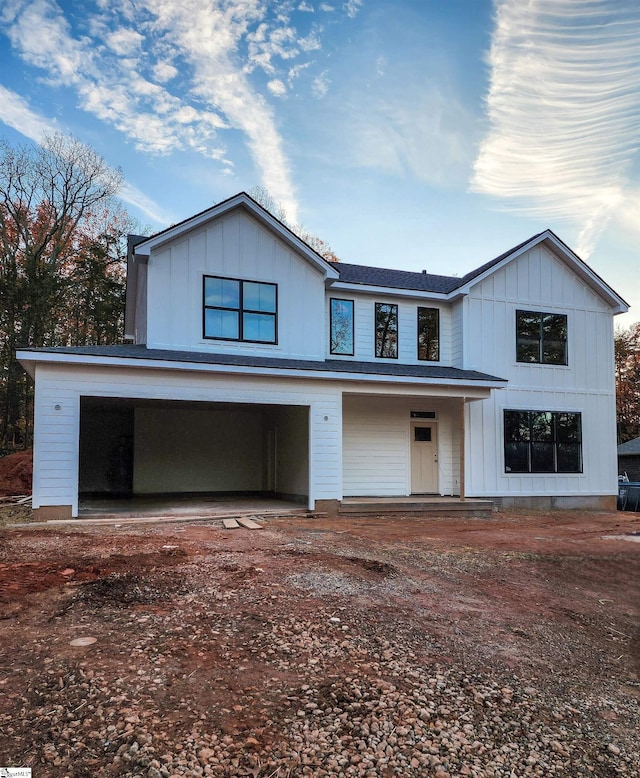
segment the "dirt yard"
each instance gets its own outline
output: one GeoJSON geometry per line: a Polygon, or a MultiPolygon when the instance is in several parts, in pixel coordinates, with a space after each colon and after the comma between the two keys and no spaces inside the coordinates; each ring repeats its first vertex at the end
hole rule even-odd
{"type": "Polygon", "coordinates": [[[626,539],[640,534],[639,514],[566,512],[549,515],[496,514],[491,520],[389,518],[269,520],[260,531],[222,529],[217,522],[0,530],[0,766],[31,766],[35,777],[158,776],[441,776],[640,776],[640,543],[626,539]]]}

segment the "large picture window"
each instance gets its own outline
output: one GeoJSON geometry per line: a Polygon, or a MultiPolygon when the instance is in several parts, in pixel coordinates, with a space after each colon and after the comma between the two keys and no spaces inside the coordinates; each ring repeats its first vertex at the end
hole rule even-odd
{"type": "Polygon", "coordinates": [[[567,316],[563,314],[542,313],[518,310],[516,314],[516,357],[518,362],[560,365],[567,365],[567,316]]]}
{"type": "Polygon", "coordinates": [[[330,298],[330,354],[354,356],[354,304],[353,300],[330,298]]]}
{"type": "Polygon", "coordinates": [[[434,361],[439,361],[440,357],[439,350],[439,310],[436,308],[428,308],[418,307],[417,312],[417,355],[419,360],[434,361]]]}
{"type": "Polygon", "coordinates": [[[375,356],[381,358],[398,358],[398,304],[375,303],[375,356]]]}
{"type": "Polygon", "coordinates": [[[504,441],[505,473],[581,473],[582,467],[581,413],[568,412],[504,410],[504,441]]]}
{"type": "Polygon", "coordinates": [[[277,284],[210,276],[205,276],[203,287],[203,334],[205,338],[265,343],[277,343],[277,284]]]}

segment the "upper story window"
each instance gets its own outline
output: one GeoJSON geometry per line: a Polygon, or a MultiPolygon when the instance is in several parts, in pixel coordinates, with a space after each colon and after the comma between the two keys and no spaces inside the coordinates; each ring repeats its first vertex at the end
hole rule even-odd
{"type": "Polygon", "coordinates": [[[375,303],[375,356],[381,358],[398,358],[398,304],[375,303]]]}
{"type": "Polygon", "coordinates": [[[330,354],[343,355],[354,356],[354,304],[353,300],[330,298],[330,354]]]}
{"type": "Polygon", "coordinates": [[[439,346],[439,310],[436,308],[428,308],[418,307],[417,312],[417,355],[419,360],[434,361],[439,361],[440,357],[439,346]]]}
{"type": "Polygon", "coordinates": [[[542,313],[518,310],[516,314],[516,349],[518,362],[560,365],[567,365],[567,316],[563,314],[542,313]]]}
{"type": "Polygon", "coordinates": [[[572,412],[504,410],[504,445],[505,471],[513,473],[581,473],[582,467],[581,412],[572,412]]]}
{"type": "Polygon", "coordinates": [[[262,343],[277,343],[277,285],[272,283],[258,282],[211,276],[204,276],[203,293],[203,332],[204,338],[262,343]]]}

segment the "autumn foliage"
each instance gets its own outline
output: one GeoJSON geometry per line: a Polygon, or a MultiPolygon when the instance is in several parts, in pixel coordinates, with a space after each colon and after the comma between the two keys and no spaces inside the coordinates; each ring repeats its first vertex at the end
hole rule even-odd
{"type": "Polygon", "coordinates": [[[15,351],[22,348],[113,343],[122,337],[124,311],[126,236],[132,225],[128,215],[113,198],[121,183],[121,173],[110,169],[95,151],[74,139],[56,135],[43,141],[40,147],[14,148],[5,141],[0,141],[0,453],[30,446],[32,437],[33,385],[15,359],[15,351]]]}
{"type": "Polygon", "coordinates": [[[616,382],[618,444],[622,443],[640,436],[640,322],[634,324],[627,328],[617,330],[615,336],[615,360],[616,382]]]}

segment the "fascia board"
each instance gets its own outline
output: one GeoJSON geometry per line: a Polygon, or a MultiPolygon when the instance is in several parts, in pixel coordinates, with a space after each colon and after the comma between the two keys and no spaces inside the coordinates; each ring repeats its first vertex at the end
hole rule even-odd
{"type": "Polygon", "coordinates": [[[286,228],[274,217],[255,203],[244,194],[240,194],[192,217],[138,244],[134,249],[135,254],[150,256],[151,252],[185,233],[194,229],[237,208],[244,208],[255,218],[274,232],[286,243],[295,249],[328,278],[338,278],[339,274],[329,263],[313,251],[307,244],[286,228]]]}
{"type": "Polygon", "coordinates": [[[628,312],[629,305],[576,255],[566,245],[561,242],[553,232],[546,230],[490,268],[464,285],[457,288],[450,293],[449,299],[469,293],[470,289],[490,276],[540,243],[546,243],[553,251],[555,255],[570,266],[572,270],[596,292],[600,297],[604,298],[613,309],[614,314],[628,312]]]}
{"type": "Polygon", "coordinates": [[[169,361],[162,360],[110,357],[39,352],[35,354],[27,351],[19,351],[16,356],[26,369],[26,364],[46,363],[50,365],[61,365],[95,367],[108,367],[214,373],[231,375],[239,374],[245,377],[301,378],[332,381],[386,384],[403,384],[446,387],[456,392],[458,396],[464,396],[464,389],[498,389],[506,387],[506,381],[491,381],[471,380],[447,381],[440,378],[431,378],[374,374],[282,368],[257,367],[169,361]]]}
{"type": "Polygon", "coordinates": [[[354,294],[360,293],[381,296],[391,296],[442,301],[445,302],[450,299],[450,295],[444,293],[430,292],[415,290],[370,285],[354,284],[347,282],[329,282],[327,286],[330,291],[338,290],[348,292],[354,294]]]}

